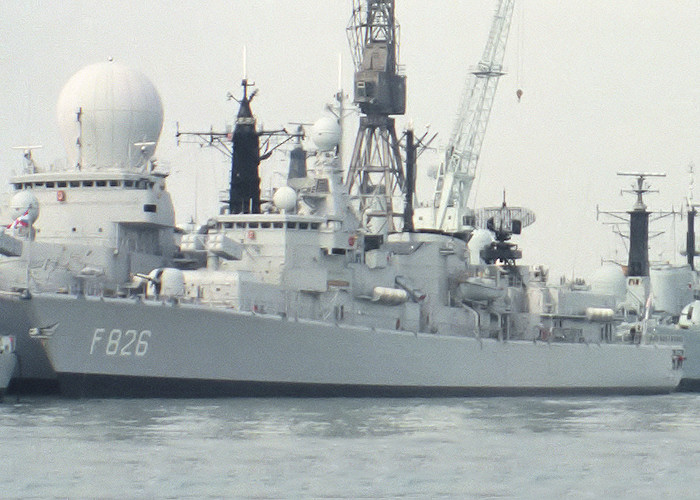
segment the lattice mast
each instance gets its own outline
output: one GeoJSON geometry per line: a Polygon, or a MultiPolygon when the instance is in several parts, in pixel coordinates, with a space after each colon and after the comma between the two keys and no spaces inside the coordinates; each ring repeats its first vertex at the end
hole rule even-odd
{"type": "Polygon", "coordinates": [[[504,74],[503,61],[515,0],[499,0],[489,34],[488,40],[481,59],[476,69],[470,73],[462,98],[457,119],[447,147],[445,159],[438,171],[434,193],[434,229],[448,233],[466,233],[472,231],[474,223],[473,212],[467,205],[471,189],[476,173],[476,169],[499,79],[504,74]]]}
{"type": "Polygon", "coordinates": [[[395,0],[354,0],[352,16],[347,29],[348,37],[355,67],[354,82],[354,100],[361,112],[360,123],[346,177],[346,184],[354,206],[369,232],[386,234],[398,230],[402,220],[402,198],[405,186],[405,178],[393,115],[405,114],[406,90],[406,77],[399,72],[398,58],[399,50],[398,40],[399,26],[395,18],[395,0]]]}

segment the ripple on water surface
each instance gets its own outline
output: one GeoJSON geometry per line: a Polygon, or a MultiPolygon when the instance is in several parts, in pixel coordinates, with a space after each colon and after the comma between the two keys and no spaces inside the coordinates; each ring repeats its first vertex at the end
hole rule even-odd
{"type": "Polygon", "coordinates": [[[303,497],[358,498],[428,497],[525,498],[549,497],[590,498],[608,497],[653,498],[666,495],[685,498],[700,490],[700,481],[692,464],[700,462],[700,400],[695,394],[674,394],[669,396],[586,398],[322,399],[104,400],[69,400],[54,398],[27,398],[17,403],[8,398],[0,407],[0,445],[5,454],[4,495],[19,497],[100,497],[109,496],[298,498],[303,497]]]}

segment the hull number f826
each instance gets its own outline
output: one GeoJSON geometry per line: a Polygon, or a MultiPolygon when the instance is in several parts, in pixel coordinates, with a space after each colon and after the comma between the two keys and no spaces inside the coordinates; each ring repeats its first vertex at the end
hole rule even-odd
{"type": "Polygon", "coordinates": [[[90,351],[91,355],[104,347],[106,355],[113,356],[145,356],[148,349],[148,341],[152,335],[150,330],[139,331],[135,330],[129,330],[123,331],[119,329],[113,329],[109,332],[103,328],[98,328],[94,330],[90,351]]]}

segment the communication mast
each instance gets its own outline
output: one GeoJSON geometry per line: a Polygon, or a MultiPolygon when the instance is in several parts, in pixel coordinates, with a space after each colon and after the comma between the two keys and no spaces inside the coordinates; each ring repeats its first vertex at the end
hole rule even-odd
{"type": "Polygon", "coordinates": [[[180,132],[178,123],[176,134],[177,142],[190,142],[186,138],[195,138],[195,142],[203,146],[213,147],[220,151],[231,159],[231,174],[228,192],[221,200],[225,205],[225,211],[232,214],[243,213],[259,213],[261,204],[259,168],[260,162],[268,159],[277,148],[296,137],[302,137],[302,133],[288,133],[285,128],[269,131],[257,130],[255,118],[252,113],[250,104],[258,91],[248,92],[248,88],[254,85],[245,78],[241,81],[243,95],[239,100],[229,93],[228,97],[240,103],[233,130],[217,131],[211,129],[207,132],[180,132]],[[271,138],[279,138],[278,143],[272,144],[271,138]]]}
{"type": "Polygon", "coordinates": [[[686,244],[685,251],[681,252],[686,256],[688,264],[692,270],[695,270],[695,257],[698,253],[695,241],[695,219],[697,215],[697,207],[699,206],[694,203],[693,195],[694,181],[694,165],[692,162],[688,167],[688,171],[690,176],[689,185],[689,192],[686,202],[687,206],[687,210],[686,214],[687,218],[686,244]]]}
{"type": "MultiPolygon", "coordinates": [[[[615,232],[621,236],[629,239],[629,246],[627,268],[627,277],[649,277],[649,238],[662,233],[649,234],[649,225],[651,212],[648,211],[643,199],[644,194],[658,192],[657,190],[652,190],[645,180],[650,177],[665,177],[666,173],[636,172],[618,172],[618,175],[635,177],[636,183],[631,189],[621,191],[636,195],[637,199],[631,210],[627,212],[597,211],[601,214],[616,218],[627,223],[629,228],[627,232],[616,230],[615,232]]],[[[656,220],[672,214],[675,212],[658,212],[652,220],[656,220]]]]}
{"type": "Polygon", "coordinates": [[[514,7],[514,0],[499,0],[483,55],[476,69],[470,73],[462,98],[457,119],[449,141],[444,162],[438,170],[432,207],[419,209],[423,214],[418,218],[422,229],[431,229],[449,233],[469,233],[475,224],[473,211],[468,208],[468,200],[475,175],[480,152],[493,103],[499,78],[503,75],[503,60],[514,7]]]}
{"type": "Polygon", "coordinates": [[[399,27],[395,17],[395,0],[353,0],[353,12],[347,31],[355,68],[354,81],[354,101],[359,107],[362,114],[347,174],[346,185],[355,209],[369,232],[386,234],[397,231],[403,215],[401,211],[396,212],[394,208],[401,208],[405,178],[393,115],[405,114],[406,94],[406,76],[399,74],[398,55],[398,39],[399,27]]]}

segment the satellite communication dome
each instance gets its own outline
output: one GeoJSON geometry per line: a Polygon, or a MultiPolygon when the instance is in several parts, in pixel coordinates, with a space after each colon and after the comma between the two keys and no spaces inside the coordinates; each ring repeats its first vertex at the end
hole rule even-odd
{"type": "Polygon", "coordinates": [[[37,219],[39,215],[39,203],[36,197],[29,191],[20,191],[13,196],[10,202],[9,209],[11,220],[14,221],[20,218],[29,225],[32,225],[37,219]]]}
{"type": "Polygon", "coordinates": [[[341,128],[336,118],[331,116],[324,116],[315,122],[312,127],[311,134],[312,139],[319,151],[331,151],[340,143],[341,135],[341,128]]]}
{"type": "Polygon", "coordinates": [[[283,186],[276,190],[273,196],[273,203],[278,209],[283,210],[287,212],[291,212],[295,209],[296,205],[297,198],[296,193],[293,188],[287,186],[283,186]]]}
{"type": "Polygon", "coordinates": [[[70,163],[75,166],[79,164],[81,169],[140,168],[153,156],[163,122],[163,110],[160,97],[152,83],[142,73],[110,61],[87,66],[71,77],[62,90],[58,100],[57,111],[59,124],[70,163]]]}
{"type": "Polygon", "coordinates": [[[594,273],[591,279],[591,291],[597,293],[612,295],[619,299],[624,299],[627,293],[626,278],[622,269],[619,265],[612,263],[606,263],[594,273]]]}

